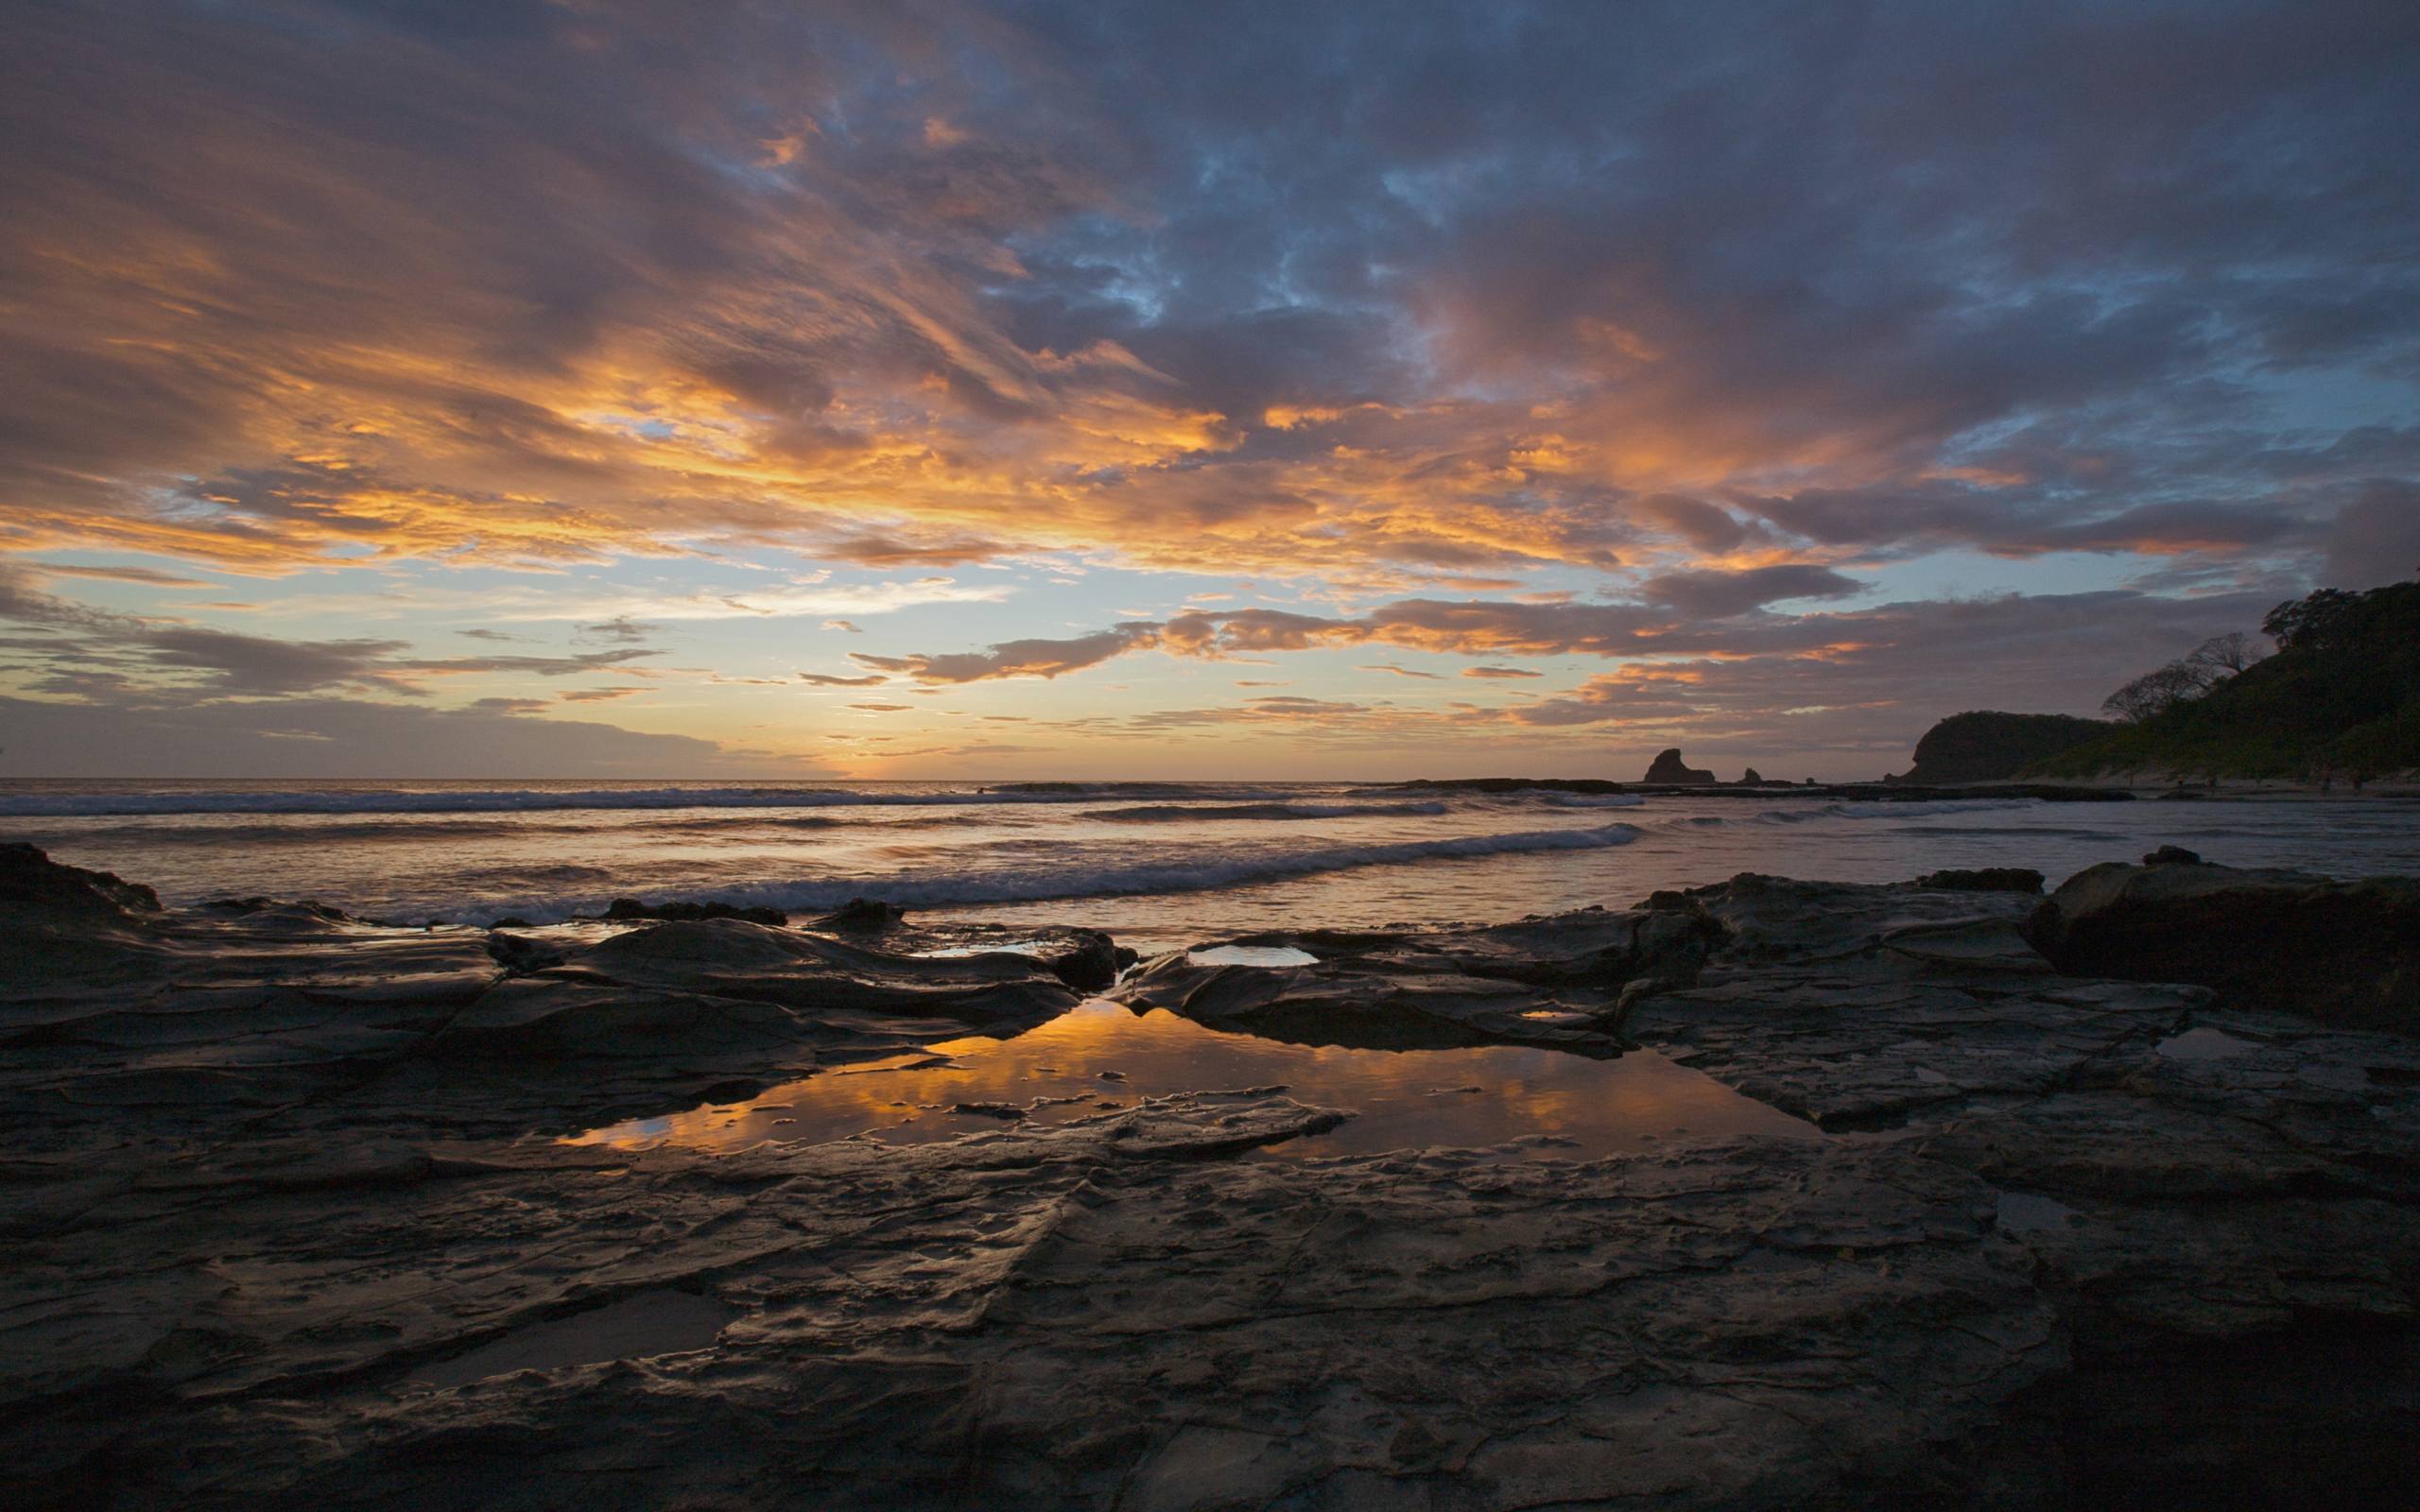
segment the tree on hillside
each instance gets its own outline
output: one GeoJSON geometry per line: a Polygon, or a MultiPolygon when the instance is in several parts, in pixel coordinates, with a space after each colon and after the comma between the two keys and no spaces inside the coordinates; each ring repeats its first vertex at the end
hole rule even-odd
{"type": "Polygon", "coordinates": [[[2125,720],[2107,735],[2037,764],[2042,775],[2078,775],[2109,770],[2165,770],[2170,773],[2360,782],[2387,773],[2420,769],[2420,581],[2360,592],[2327,589],[2275,608],[2261,627],[2278,644],[2275,655],[2261,657],[2248,638],[2217,637],[2181,660],[2134,680],[2111,696],[2106,708],[2125,720]]]}
{"type": "Polygon", "coordinates": [[[2251,637],[2241,632],[2232,632],[2206,640],[2189,655],[2133,679],[2104,700],[2101,712],[2128,722],[2140,723],[2180,704],[2198,698],[2265,658],[2251,637]]]}
{"type": "Polygon", "coordinates": [[[2259,649],[2253,638],[2240,631],[2235,631],[2208,639],[2185,660],[2187,664],[2208,673],[2212,683],[2242,672],[2268,655],[2259,649]]]}

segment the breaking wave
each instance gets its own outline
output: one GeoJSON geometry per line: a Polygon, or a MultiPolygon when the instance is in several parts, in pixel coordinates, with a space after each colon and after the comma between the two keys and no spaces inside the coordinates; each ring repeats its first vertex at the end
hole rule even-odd
{"type": "Polygon", "coordinates": [[[1832,803],[1810,809],[1761,811],[1755,817],[1766,822],[1799,823],[1826,818],[1865,819],[1873,818],[1902,819],[1937,815],[1951,815],[2023,809],[2040,806],[2040,800],[2032,799],[1974,799],[1898,801],[1882,800],[1850,803],[1832,803]]]}
{"type": "MultiPolygon", "coordinates": [[[[875,898],[906,907],[924,908],[1119,895],[1194,891],[1367,867],[1518,852],[1595,850],[1628,844],[1642,832],[1633,825],[1617,825],[1221,855],[1113,866],[1087,865],[987,873],[917,871],[899,874],[719,886],[649,898],[648,902],[710,901],[808,912],[830,910],[858,897],[875,898]]],[[[602,907],[603,897],[506,900],[503,911],[540,920],[560,919],[602,907]]]]}
{"type": "Polygon", "coordinates": [[[1448,803],[1433,801],[1395,803],[1286,803],[1167,804],[1088,811],[1078,816],[1087,819],[1131,823],[1179,822],[1201,820],[1295,820],[1392,816],[1419,816],[1442,815],[1449,811],[1448,803]]]}

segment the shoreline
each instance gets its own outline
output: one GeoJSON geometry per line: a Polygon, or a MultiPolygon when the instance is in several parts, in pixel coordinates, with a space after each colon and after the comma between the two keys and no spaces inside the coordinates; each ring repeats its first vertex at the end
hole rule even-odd
{"type": "MultiPolygon", "coordinates": [[[[378,928],[300,905],[163,911],[140,885],[0,851],[1,1100],[19,1137],[0,1171],[0,1223],[23,1262],[0,1279],[0,1483],[25,1506],[424,1507],[562,1499],[606,1473],[648,1504],[787,1496],[832,1507],[1105,1506],[1195,1462],[1215,1421],[1232,1483],[1266,1502],[1340,1473],[1448,1485],[1474,1506],[1681,1493],[1689,1504],[1995,1496],[2017,1505],[2156,1492],[2238,1503],[2289,1487],[2357,1501],[2400,1483],[2394,1409],[2420,1356],[2420,883],[2234,871],[2176,853],[2091,868],[2051,891],[2016,868],[1860,885],[1747,875],[1617,907],[1438,929],[1276,931],[1133,960],[1099,931],[934,923],[871,906],[789,927],[709,917],[527,930],[378,928]],[[1318,1142],[1357,1114],[1319,1079],[1322,1057],[1417,1057],[1493,1045],[1568,1053],[1616,1068],[1637,1050],[1803,1132],[1672,1133],[1598,1156],[1541,1134],[1496,1145],[1321,1156],[1318,1142]],[[937,1143],[564,1143],[615,1121],[724,1123],[773,1088],[913,1087],[940,1046],[1014,1042],[1082,1005],[1249,1044],[1299,1047],[1292,1085],[1131,1086],[1114,1063],[1039,1066],[1089,1091],[933,1108],[937,1143]],[[1737,1360],[1765,1361],[1743,1400],[1737,1360]]],[[[1517,1086],[1439,1084],[1424,1095],[1525,1103],[1517,1086]]]]}

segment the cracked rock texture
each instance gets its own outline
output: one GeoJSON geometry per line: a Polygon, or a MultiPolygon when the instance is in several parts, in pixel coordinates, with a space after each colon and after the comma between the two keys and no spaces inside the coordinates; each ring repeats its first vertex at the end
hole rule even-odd
{"type": "Polygon", "coordinates": [[[1250,1153],[1348,1117],[1306,1089],[1173,1094],[1058,1125],[999,1125],[939,1144],[768,1144],[732,1155],[565,1143],[555,1136],[630,1114],[667,1113],[846,1059],[1034,1023],[1075,995],[1033,953],[904,955],[890,918],[845,939],[727,919],[510,932],[389,930],[277,906],[231,917],[164,913],[125,883],[0,857],[0,1101],[13,1136],[0,1175],[0,1500],[30,1507],[1531,1508],[2387,1504],[2406,1495],[2420,1387],[2420,1040],[2317,1023],[2232,988],[2067,977],[2028,940],[2026,893],[1760,879],[1492,929],[1255,936],[1319,958],[1277,970],[1155,961],[1120,992],[1220,1028],[1341,1044],[1543,1042],[1604,1056],[1641,1041],[1833,1131],[1830,1138],[1673,1143],[1648,1154],[1580,1161],[1440,1148],[1280,1162],[1250,1153]]]}

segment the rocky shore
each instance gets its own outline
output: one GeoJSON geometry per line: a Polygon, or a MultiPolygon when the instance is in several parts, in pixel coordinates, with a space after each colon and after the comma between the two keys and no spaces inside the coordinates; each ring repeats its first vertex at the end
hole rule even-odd
{"type": "Polygon", "coordinates": [[[929,928],[874,904],[790,928],[743,917],[607,919],[548,928],[385,928],[300,904],[165,910],[142,887],[0,847],[0,1499],[24,1507],[1370,1507],[2384,1504],[2407,1496],[2420,1374],[2420,885],[2230,871],[2175,852],[2083,873],[2045,897],[2030,872],[1943,873],[1887,887],[1753,877],[1612,908],[1443,931],[1288,932],[1132,964],[1098,931],[929,928]],[[565,1138],[617,1119],[665,1117],[982,1035],[1008,1040],[1100,993],[1237,1036],[1384,1052],[1518,1043],[1608,1058],[1649,1047],[1806,1124],[1803,1135],[1682,1140],[1612,1159],[1445,1146],[1320,1160],[1317,1140],[1354,1114],[1305,1087],[1215,1087],[1094,1104],[1058,1124],[972,1117],[960,1138],[903,1148],[865,1138],[710,1153],[674,1142],[623,1147],[565,1138]]]}

